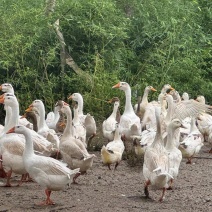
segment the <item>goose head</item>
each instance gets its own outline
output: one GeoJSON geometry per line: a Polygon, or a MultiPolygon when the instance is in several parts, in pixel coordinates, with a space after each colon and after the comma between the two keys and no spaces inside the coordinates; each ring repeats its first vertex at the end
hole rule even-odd
{"type": "Polygon", "coordinates": [[[70,105],[65,102],[63,102],[62,107],[61,105],[60,112],[61,112],[65,114],[71,111],[70,107],[68,106],[70,105]]]}
{"type": "Polygon", "coordinates": [[[189,94],[186,92],[185,91],[182,95],[182,100],[189,100],[189,94]]]}
{"type": "Polygon", "coordinates": [[[73,93],[72,95],[68,97],[68,99],[72,99],[77,102],[81,99],[82,99],[82,95],[79,93],[73,93]]]}
{"type": "Polygon", "coordinates": [[[11,93],[7,93],[0,96],[0,103],[4,104],[8,106],[13,106],[16,102],[17,104],[17,98],[11,93]]]}
{"type": "Polygon", "coordinates": [[[0,90],[2,90],[2,92],[6,93],[10,93],[14,94],[14,90],[12,85],[8,83],[5,83],[0,86],[0,90]]]}
{"type": "Polygon", "coordinates": [[[205,97],[201,95],[199,95],[198,97],[197,95],[196,101],[201,102],[199,103],[205,104],[205,97]]]}
{"type": "Polygon", "coordinates": [[[129,84],[125,82],[120,82],[118,83],[111,88],[119,88],[120,90],[124,90],[124,91],[130,88],[129,84]]]}
{"type": "Polygon", "coordinates": [[[181,128],[185,128],[181,121],[180,120],[176,118],[177,119],[174,119],[170,122],[169,127],[170,127],[175,130],[181,127],[181,128]]]}
{"type": "Polygon", "coordinates": [[[13,133],[24,134],[24,132],[25,132],[27,128],[23,125],[16,125],[16,126],[10,129],[6,134],[13,133]]]}
{"type": "Polygon", "coordinates": [[[157,90],[152,86],[147,86],[145,89],[145,91],[152,91],[156,92],[157,90]]]}

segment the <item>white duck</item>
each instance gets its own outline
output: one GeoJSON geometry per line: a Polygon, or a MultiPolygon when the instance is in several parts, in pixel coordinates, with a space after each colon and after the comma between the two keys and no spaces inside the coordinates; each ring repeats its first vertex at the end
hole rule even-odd
{"type": "Polygon", "coordinates": [[[61,109],[62,112],[66,114],[67,118],[67,124],[64,131],[63,135],[60,138],[60,151],[63,158],[63,161],[66,162],[71,169],[78,168],[80,168],[80,173],[77,173],[75,177],[73,179],[73,183],[76,183],[76,180],[78,176],[86,173],[88,169],[92,168],[94,156],[95,157],[97,157],[93,154],[89,154],[85,146],[82,142],[82,141],[78,139],[73,136],[72,115],[71,110],[68,104],[64,102],[64,104],[62,108],[61,109]]]}
{"type": "Polygon", "coordinates": [[[40,185],[46,188],[45,191],[47,197],[46,200],[40,205],[51,205],[55,204],[50,198],[51,192],[65,189],[67,185],[68,185],[75,174],[79,172],[79,169],[76,169],[72,170],[66,167],[66,164],[63,163],[55,159],[48,157],[38,155],[34,154],[33,145],[32,139],[30,131],[26,127],[18,125],[9,130],[9,133],[13,133],[13,132],[17,133],[22,134],[25,136],[26,140],[25,149],[23,155],[23,157],[24,165],[27,171],[34,180],[40,185]]]}
{"type": "Polygon", "coordinates": [[[103,122],[102,127],[103,137],[107,139],[108,141],[112,141],[114,138],[114,134],[116,129],[116,125],[117,125],[119,120],[117,120],[117,113],[120,111],[118,111],[120,103],[120,100],[116,97],[112,98],[109,102],[110,103],[114,103],[113,110],[112,114],[105,120],[103,122]]]}
{"type": "Polygon", "coordinates": [[[174,177],[175,180],[178,175],[180,165],[182,158],[182,154],[180,150],[176,147],[173,138],[174,133],[176,130],[177,129],[181,127],[184,127],[179,119],[173,119],[169,124],[167,128],[168,133],[167,138],[166,146],[165,147],[168,153],[169,163],[169,173],[173,178],[171,178],[169,183],[169,187],[168,189],[172,190],[173,179],[174,177]]]}
{"type": "MultiPolygon", "coordinates": [[[[14,94],[14,90],[13,86],[9,83],[4,83],[0,86],[0,90],[2,90],[2,92],[7,93],[14,94]]],[[[18,121],[20,125],[22,125],[26,126],[31,129],[33,128],[31,123],[25,118],[21,118],[21,116],[19,116],[19,120],[18,121]]],[[[11,110],[10,108],[7,110],[8,114],[5,118],[5,124],[6,126],[9,120],[10,120],[10,116],[11,112],[9,112],[8,110],[11,110]]],[[[4,109],[6,110],[6,108],[4,109]]]]}
{"type": "Polygon", "coordinates": [[[158,101],[160,102],[161,100],[161,96],[162,96],[167,93],[168,90],[174,90],[174,88],[169,84],[165,84],[162,89],[161,92],[158,97],[158,101]]]}
{"type": "Polygon", "coordinates": [[[6,94],[0,99],[0,103],[5,103],[6,115],[7,116],[9,112],[10,118],[10,119],[6,126],[4,128],[3,132],[1,132],[0,139],[0,154],[2,158],[1,167],[3,173],[6,172],[7,174],[7,180],[5,185],[3,186],[7,187],[11,187],[10,179],[13,172],[17,174],[23,175],[18,185],[21,185],[23,181],[24,177],[24,176],[27,172],[24,166],[23,159],[22,157],[25,145],[25,140],[24,138],[20,136],[16,136],[15,134],[8,135],[4,134],[8,131],[8,127],[12,127],[15,123],[19,123],[17,118],[19,115],[18,103],[16,98],[14,95],[10,94],[6,94]],[[14,113],[10,114],[12,110],[13,112],[14,113]],[[11,99],[15,99],[13,100],[11,102],[11,99]]]}
{"type": "Polygon", "coordinates": [[[52,112],[52,111],[47,114],[46,121],[45,119],[47,126],[50,128],[48,129],[52,129],[56,131],[56,125],[60,117],[59,113],[60,107],[61,106],[57,103],[59,102],[57,102],[54,107],[54,112],[52,112]]]}
{"type": "Polygon", "coordinates": [[[156,113],[157,130],[155,138],[152,144],[148,147],[147,147],[144,155],[143,172],[144,177],[146,182],[145,183],[144,192],[147,198],[149,195],[148,186],[151,185],[154,187],[159,189],[163,189],[162,195],[159,200],[160,202],[163,201],[165,194],[166,189],[168,186],[168,179],[173,178],[169,173],[169,164],[168,153],[164,146],[164,143],[161,134],[159,115],[159,110],[156,108],[155,114],[156,113]]]}
{"type": "Polygon", "coordinates": [[[132,106],[131,99],[131,88],[129,84],[125,82],[120,82],[115,85],[111,88],[119,88],[119,89],[124,91],[126,100],[125,103],[125,108],[123,113],[121,116],[119,125],[120,127],[120,132],[124,141],[133,141],[133,136],[139,136],[141,132],[141,126],[140,119],[135,113],[132,106]]]}
{"type": "Polygon", "coordinates": [[[78,103],[78,112],[80,120],[84,125],[86,129],[87,146],[89,147],[92,139],[95,137],[96,133],[96,123],[94,117],[89,114],[89,113],[86,115],[83,114],[83,104],[84,104],[82,95],[79,93],[73,93],[72,95],[68,97],[68,99],[72,99],[78,103]]]}
{"type": "Polygon", "coordinates": [[[182,101],[184,100],[186,100],[184,101],[189,100],[189,98],[190,98],[188,93],[186,92],[184,92],[181,97],[182,101]]]}
{"type": "MultiPolygon", "coordinates": [[[[185,119],[187,117],[197,117],[200,113],[205,112],[203,111],[209,112],[212,110],[211,106],[204,104],[198,102],[194,100],[190,100],[184,101],[186,100],[176,103],[173,102],[173,98],[171,95],[167,94],[166,97],[166,99],[168,103],[168,109],[167,114],[164,121],[166,127],[163,127],[164,131],[163,132],[163,138],[165,138],[167,134],[166,129],[166,128],[171,121],[172,119],[177,118],[181,120],[185,119]]],[[[176,131],[175,134],[176,134],[176,138],[175,143],[178,148],[179,143],[180,133],[176,131]]]]}
{"type": "Polygon", "coordinates": [[[114,140],[109,142],[106,146],[104,144],[101,150],[101,157],[104,164],[107,164],[108,168],[111,170],[110,166],[111,164],[115,164],[115,166],[114,170],[116,169],[122,159],[122,155],[124,151],[125,148],[122,140],[121,139],[121,135],[119,131],[119,127],[117,123],[115,133],[114,140]]]}
{"type": "Polygon", "coordinates": [[[156,89],[151,86],[147,86],[144,91],[143,96],[140,103],[135,104],[134,107],[134,109],[135,113],[140,117],[141,121],[145,112],[146,107],[148,103],[148,96],[150,91],[155,91],[153,92],[157,91],[156,89]]]}
{"type": "MultiPolygon", "coordinates": [[[[7,186],[11,186],[9,182],[10,177],[12,173],[13,172],[18,174],[22,174],[22,178],[19,184],[20,186],[23,181],[23,176],[26,172],[24,168],[23,167],[23,163],[21,154],[21,150],[23,152],[24,145],[25,141],[24,137],[20,135],[16,136],[8,135],[6,136],[5,134],[9,129],[19,123],[19,104],[14,94],[5,93],[2,98],[0,103],[4,103],[6,107],[6,119],[9,112],[10,119],[2,132],[1,133],[0,139],[2,143],[1,153],[3,158],[3,164],[6,168],[7,172],[9,169],[10,171],[8,174],[8,179],[6,185],[7,186]]],[[[40,153],[47,156],[51,155],[52,151],[52,146],[50,142],[49,142],[41,136],[32,130],[30,130],[33,137],[33,141],[35,150],[40,153]]]]}
{"type": "MultiPolygon", "coordinates": [[[[19,121],[20,120],[19,117],[20,117],[19,112],[19,104],[15,95],[14,95],[6,93],[5,92],[4,97],[2,100],[5,104],[7,108],[11,108],[7,111],[6,117],[8,113],[10,113],[9,116],[11,116],[11,117],[8,123],[5,127],[2,133],[6,133],[9,129],[18,124],[20,124],[19,121]]],[[[33,137],[34,149],[40,153],[44,154],[46,156],[50,156],[54,150],[53,149],[53,145],[43,137],[37,133],[33,130],[30,131],[33,137]]],[[[20,134],[19,136],[21,136],[20,134]]]]}
{"type": "MultiPolygon", "coordinates": [[[[208,141],[209,134],[209,132],[210,134],[209,129],[212,124],[212,117],[211,115],[204,112],[200,114],[199,115],[197,119],[197,126],[201,133],[203,134],[205,142],[206,141],[208,141]]],[[[205,104],[206,100],[205,102],[205,97],[201,95],[199,95],[198,97],[197,95],[196,101],[201,102],[199,103],[205,104]]]]}
{"type": "Polygon", "coordinates": [[[34,100],[30,106],[26,109],[26,112],[29,112],[35,110],[37,113],[38,114],[37,117],[39,117],[37,121],[38,123],[38,132],[36,132],[45,138],[53,144],[55,149],[59,150],[59,143],[60,141],[56,133],[53,129],[49,129],[45,121],[45,108],[43,102],[40,100],[34,100]]]}
{"type": "Polygon", "coordinates": [[[155,138],[156,132],[157,131],[153,128],[149,128],[149,129],[142,131],[141,136],[135,136],[134,138],[134,142],[133,142],[135,150],[136,155],[140,156],[144,155],[146,148],[152,144],[155,138]]]}
{"type": "Polygon", "coordinates": [[[83,123],[82,125],[82,121],[81,123],[79,117],[78,112],[78,108],[76,104],[73,109],[74,110],[74,114],[73,121],[72,119],[74,133],[75,137],[79,138],[82,141],[86,148],[87,148],[86,137],[86,129],[84,125],[83,123]]]}
{"type": "Polygon", "coordinates": [[[197,154],[198,154],[200,150],[204,144],[203,142],[204,140],[202,135],[198,129],[195,123],[195,119],[193,118],[192,117],[191,125],[190,134],[181,142],[180,143],[179,149],[181,150],[183,157],[187,158],[188,159],[187,164],[191,164],[192,157],[193,157],[197,154]]]}

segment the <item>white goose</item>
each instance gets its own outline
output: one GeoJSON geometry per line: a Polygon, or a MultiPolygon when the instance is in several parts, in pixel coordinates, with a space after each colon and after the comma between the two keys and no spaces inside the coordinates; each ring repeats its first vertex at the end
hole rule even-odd
{"type": "Polygon", "coordinates": [[[168,90],[174,90],[174,88],[169,84],[165,84],[162,89],[161,92],[158,97],[158,101],[160,102],[161,98],[162,95],[163,97],[165,93],[166,94],[168,90]]]}
{"type": "Polygon", "coordinates": [[[125,148],[122,140],[121,139],[121,135],[119,131],[119,127],[117,123],[115,133],[114,140],[108,143],[106,146],[104,144],[101,150],[101,157],[104,164],[107,164],[109,169],[111,170],[110,166],[111,164],[115,164],[114,170],[116,169],[122,159],[122,155],[124,151],[125,148]]]}
{"type": "MultiPolygon", "coordinates": [[[[167,94],[166,97],[166,99],[168,103],[168,110],[167,114],[165,118],[165,125],[167,127],[169,123],[170,123],[172,119],[177,118],[181,120],[185,119],[187,117],[196,117],[201,113],[205,111],[205,112],[209,112],[212,110],[211,106],[204,104],[198,102],[194,100],[190,100],[184,101],[186,100],[176,103],[173,102],[173,98],[171,95],[167,94]]],[[[174,133],[176,134],[176,138],[175,143],[177,147],[179,146],[179,142],[180,134],[179,130],[174,133]]],[[[165,127],[162,129],[165,129],[163,134],[163,138],[165,138],[167,134],[166,129],[165,127]]]]}
{"type": "MultiPolygon", "coordinates": [[[[8,180],[10,179],[11,174],[10,176],[9,174],[13,172],[19,174],[25,174],[25,169],[23,169],[23,164],[21,152],[23,153],[24,145],[25,141],[24,136],[19,135],[13,136],[14,135],[10,135],[4,136],[4,131],[6,133],[9,129],[18,124],[19,118],[19,104],[15,96],[16,95],[8,94],[7,92],[1,100],[2,101],[0,102],[5,104],[7,109],[10,108],[8,111],[6,109],[6,117],[8,114],[8,112],[11,113],[10,117],[11,117],[7,125],[4,129],[3,134],[1,134],[1,139],[3,147],[2,146],[2,151],[3,163],[6,168],[7,166],[6,170],[11,170],[11,171],[8,175],[8,180]],[[18,158],[15,157],[16,154],[18,158]],[[18,165],[19,162],[19,167],[18,165]]],[[[52,144],[45,139],[34,131],[30,129],[33,139],[34,149],[41,154],[48,156],[52,154],[52,144]]],[[[10,184],[7,180],[6,186],[10,186],[10,184]]],[[[19,186],[22,183],[23,179],[22,177],[20,184],[19,182],[19,186]]]]}
{"type": "Polygon", "coordinates": [[[204,144],[203,142],[204,140],[202,135],[198,129],[195,123],[195,119],[193,118],[192,117],[191,125],[190,134],[181,142],[180,143],[179,149],[181,150],[183,157],[187,158],[188,159],[187,164],[191,164],[191,161],[194,156],[199,153],[200,150],[204,144]]]}
{"type": "MultiPolygon", "coordinates": [[[[203,134],[205,142],[206,141],[208,141],[208,139],[210,132],[209,128],[211,127],[212,123],[212,117],[211,115],[204,112],[200,114],[199,115],[197,119],[197,126],[201,133],[203,134]]],[[[196,99],[196,101],[201,102],[199,103],[205,104],[206,100],[205,102],[205,97],[201,95],[199,95],[196,99]]]]}
{"type": "Polygon", "coordinates": [[[86,148],[87,148],[86,137],[86,129],[83,123],[82,125],[82,122],[80,122],[78,111],[78,108],[76,104],[73,109],[74,111],[74,116],[72,122],[73,123],[74,135],[82,141],[86,148]]]}
{"type": "MultiPolygon", "coordinates": [[[[7,93],[14,94],[14,89],[12,85],[8,83],[4,83],[0,86],[0,90],[2,90],[2,92],[7,93]]],[[[18,121],[20,125],[22,125],[26,126],[31,129],[33,128],[31,124],[27,119],[20,116],[19,115],[19,119],[18,121]]],[[[8,114],[5,118],[5,125],[7,125],[7,123],[10,119],[10,115],[12,113],[8,111],[8,110],[12,110],[10,108],[7,110],[8,112],[8,114]]],[[[6,110],[6,108],[4,109],[6,110]]]]}
{"type": "Polygon", "coordinates": [[[89,113],[86,115],[83,114],[83,104],[84,104],[82,95],[79,93],[73,93],[72,95],[68,97],[68,99],[72,99],[78,103],[78,112],[80,120],[84,125],[86,129],[87,146],[89,147],[92,139],[93,139],[96,134],[96,123],[94,117],[89,114],[89,113]]]}
{"type": "Polygon", "coordinates": [[[121,116],[119,125],[120,127],[120,132],[122,136],[122,139],[126,141],[133,141],[133,136],[139,136],[141,132],[141,126],[140,119],[135,113],[132,106],[131,99],[131,88],[129,84],[125,82],[120,82],[115,85],[111,88],[119,88],[119,89],[124,91],[126,100],[125,103],[125,108],[123,113],[121,116]]]}
{"type": "Polygon", "coordinates": [[[56,130],[56,125],[60,117],[59,113],[60,107],[60,106],[57,102],[54,107],[54,112],[52,112],[52,111],[48,113],[45,121],[46,121],[47,126],[51,129],[56,130]]]}
{"type": "Polygon", "coordinates": [[[76,180],[78,176],[86,173],[88,169],[92,168],[94,156],[95,157],[97,157],[93,154],[89,154],[85,146],[82,142],[82,141],[74,137],[73,133],[72,116],[71,110],[68,104],[64,102],[64,104],[62,108],[61,109],[62,112],[66,114],[67,118],[67,124],[64,131],[63,135],[60,138],[60,152],[62,156],[64,162],[66,162],[71,169],[78,168],[80,168],[80,173],[77,173],[75,177],[73,179],[73,183],[76,183],[76,180]]]}
{"type": "Polygon", "coordinates": [[[113,110],[113,111],[109,117],[105,120],[103,122],[102,127],[103,137],[107,139],[108,141],[112,141],[114,138],[114,134],[116,129],[116,125],[117,125],[119,120],[117,120],[117,113],[120,111],[118,111],[120,103],[120,100],[116,97],[112,98],[109,102],[110,103],[114,103],[113,110]]]}
{"type": "Polygon", "coordinates": [[[18,185],[21,185],[23,181],[24,177],[24,176],[27,172],[24,166],[23,159],[22,157],[25,146],[25,140],[24,138],[20,136],[16,136],[15,134],[8,135],[4,134],[10,129],[7,128],[13,127],[15,123],[16,125],[18,122],[19,110],[18,103],[16,98],[13,94],[9,94],[7,93],[0,99],[0,103],[6,104],[5,105],[6,112],[6,116],[7,116],[9,112],[10,119],[2,132],[1,131],[0,140],[0,154],[2,158],[1,167],[3,173],[3,175],[5,171],[7,174],[7,180],[5,185],[3,186],[7,187],[11,187],[10,179],[13,172],[17,174],[23,175],[18,185]],[[14,113],[10,114],[12,110],[13,112],[14,113]]]}
{"type": "Polygon", "coordinates": [[[55,149],[59,150],[59,142],[60,142],[58,137],[53,129],[49,129],[45,121],[45,108],[43,102],[40,100],[34,100],[27,110],[25,111],[29,112],[35,110],[37,113],[38,114],[37,117],[39,117],[37,121],[38,121],[38,132],[36,132],[45,138],[53,144],[55,149]]]}
{"type": "MultiPolygon", "coordinates": [[[[19,117],[20,117],[19,112],[19,104],[15,95],[10,94],[6,93],[5,95],[4,93],[4,97],[2,100],[4,103],[6,100],[6,107],[11,109],[7,111],[7,115],[9,112],[11,117],[8,123],[5,127],[2,133],[6,133],[9,129],[18,124],[20,124],[19,121],[20,120],[19,117]]],[[[33,139],[34,149],[40,153],[44,154],[46,156],[50,156],[54,150],[53,149],[53,145],[43,137],[33,130],[30,131],[33,137],[33,139]]],[[[19,136],[21,136],[20,134],[19,136]]]]}
{"type": "Polygon", "coordinates": [[[189,98],[190,98],[188,93],[186,92],[184,92],[181,97],[182,101],[184,100],[186,100],[184,101],[189,100],[189,98]]]}
{"type": "Polygon", "coordinates": [[[161,134],[159,115],[159,111],[156,107],[156,112],[155,110],[156,116],[157,130],[155,138],[152,144],[148,147],[147,147],[144,155],[143,172],[144,177],[146,182],[145,183],[144,192],[147,198],[149,195],[148,186],[151,185],[156,188],[161,189],[163,189],[162,195],[159,200],[160,202],[163,201],[165,194],[166,189],[168,186],[168,179],[173,178],[169,173],[169,164],[168,153],[164,146],[164,143],[161,134]]]}
{"type": "Polygon", "coordinates": [[[180,165],[182,158],[182,154],[180,150],[176,147],[173,138],[174,133],[176,130],[177,129],[181,127],[184,127],[179,119],[173,119],[169,124],[167,128],[168,133],[167,138],[166,146],[165,147],[168,153],[169,165],[169,173],[173,178],[171,178],[169,183],[169,187],[168,189],[172,190],[173,179],[174,177],[175,180],[178,175],[180,165]]]}
{"type": "Polygon", "coordinates": [[[66,188],[67,184],[69,184],[74,175],[79,172],[79,169],[70,170],[70,169],[66,167],[66,165],[59,161],[52,158],[38,155],[34,154],[32,138],[31,135],[30,130],[23,126],[16,126],[9,130],[9,133],[13,133],[13,132],[17,133],[22,134],[24,135],[26,139],[25,150],[24,149],[23,157],[24,165],[27,171],[34,180],[40,185],[46,188],[45,191],[47,197],[45,201],[40,204],[43,205],[51,205],[55,204],[50,198],[51,192],[54,191],[62,190],[66,188]]]}
{"type": "Polygon", "coordinates": [[[151,86],[147,86],[144,91],[144,93],[141,101],[138,105],[138,103],[134,105],[134,109],[135,113],[140,117],[141,121],[145,112],[146,107],[148,103],[148,96],[150,91],[152,91],[156,92],[157,90],[151,86]]]}

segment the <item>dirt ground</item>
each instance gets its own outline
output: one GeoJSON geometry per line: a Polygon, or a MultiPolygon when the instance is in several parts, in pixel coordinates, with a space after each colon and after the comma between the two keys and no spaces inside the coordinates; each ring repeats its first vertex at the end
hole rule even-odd
{"type": "MultiPolygon", "coordinates": [[[[77,180],[79,185],[72,185],[64,191],[57,191],[52,193],[52,199],[56,204],[52,206],[36,206],[35,203],[39,203],[45,199],[44,189],[35,182],[24,183],[21,187],[0,188],[0,212],[13,211],[17,212],[22,211],[47,211],[51,212],[62,211],[68,211],[83,212],[87,211],[94,212],[138,212],[142,211],[157,212],[181,212],[179,211],[189,212],[212,211],[212,155],[203,151],[210,149],[205,145],[198,156],[199,158],[195,158],[190,166],[184,158],[181,164],[178,178],[175,180],[174,189],[171,191],[167,191],[165,200],[161,203],[158,201],[162,191],[157,191],[150,189],[150,193],[151,199],[146,199],[143,192],[144,186],[144,178],[142,174],[142,162],[139,160],[135,166],[130,166],[128,161],[124,159],[115,171],[110,171],[107,166],[102,165],[99,151],[94,152],[97,157],[94,161],[92,169],[88,171],[87,175],[80,176],[77,180]]],[[[11,184],[16,185],[21,176],[13,176],[11,184]]],[[[0,178],[1,185],[6,181],[0,178]]],[[[102,139],[97,136],[96,139],[102,139]]]]}

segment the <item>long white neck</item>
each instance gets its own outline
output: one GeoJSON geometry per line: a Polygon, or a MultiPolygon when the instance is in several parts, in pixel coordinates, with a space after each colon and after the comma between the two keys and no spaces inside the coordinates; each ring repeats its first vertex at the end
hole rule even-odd
{"type": "Polygon", "coordinates": [[[39,115],[38,124],[38,132],[43,129],[48,129],[48,127],[45,121],[45,109],[43,104],[42,104],[37,108],[38,110],[39,115]]]}
{"type": "Polygon", "coordinates": [[[80,95],[78,95],[78,102],[77,100],[78,104],[78,112],[79,116],[83,115],[83,106],[84,102],[83,101],[83,97],[80,95]]]}
{"type": "Polygon", "coordinates": [[[70,108],[69,106],[67,111],[66,109],[67,123],[63,133],[62,137],[71,136],[73,135],[73,131],[72,120],[72,113],[70,108]]]}
{"type": "Polygon", "coordinates": [[[114,104],[113,111],[111,115],[109,116],[115,118],[116,118],[117,113],[119,105],[118,104],[114,104]]]}
{"type": "Polygon", "coordinates": [[[29,129],[25,129],[27,130],[23,132],[24,135],[26,140],[25,144],[25,148],[23,154],[23,158],[27,160],[27,158],[28,158],[33,155],[34,155],[33,143],[31,133],[30,135],[30,131],[29,129]]]}
{"type": "Polygon", "coordinates": [[[147,88],[145,88],[144,93],[142,98],[142,102],[140,103],[144,104],[148,104],[148,99],[149,89],[147,88]]]}
{"type": "Polygon", "coordinates": [[[74,108],[74,114],[73,123],[76,124],[80,123],[79,114],[78,108],[74,108]]]}
{"type": "Polygon", "coordinates": [[[124,89],[125,93],[126,100],[125,103],[125,108],[124,113],[127,113],[125,112],[129,113],[134,112],[131,101],[131,89],[129,86],[125,91],[124,89]]]}
{"type": "Polygon", "coordinates": [[[19,115],[19,105],[18,101],[14,99],[16,101],[12,102],[14,103],[10,105],[6,105],[6,116],[10,115],[9,116],[10,118],[4,128],[2,132],[1,131],[1,135],[3,132],[3,134],[7,132],[9,130],[16,125],[18,125],[19,115]]]}
{"type": "Polygon", "coordinates": [[[176,129],[174,129],[170,124],[167,129],[168,134],[167,135],[167,139],[166,146],[165,146],[167,150],[171,150],[175,148],[175,144],[173,138],[174,133],[176,129]]]}
{"type": "Polygon", "coordinates": [[[58,121],[60,117],[59,110],[58,106],[57,108],[56,106],[54,109],[54,120],[53,121],[55,125],[56,125],[56,124],[58,121]]]}
{"type": "Polygon", "coordinates": [[[173,114],[174,105],[173,98],[170,94],[167,99],[166,97],[166,99],[168,104],[167,114],[165,120],[166,124],[167,123],[171,121],[171,118],[173,114]]]}

